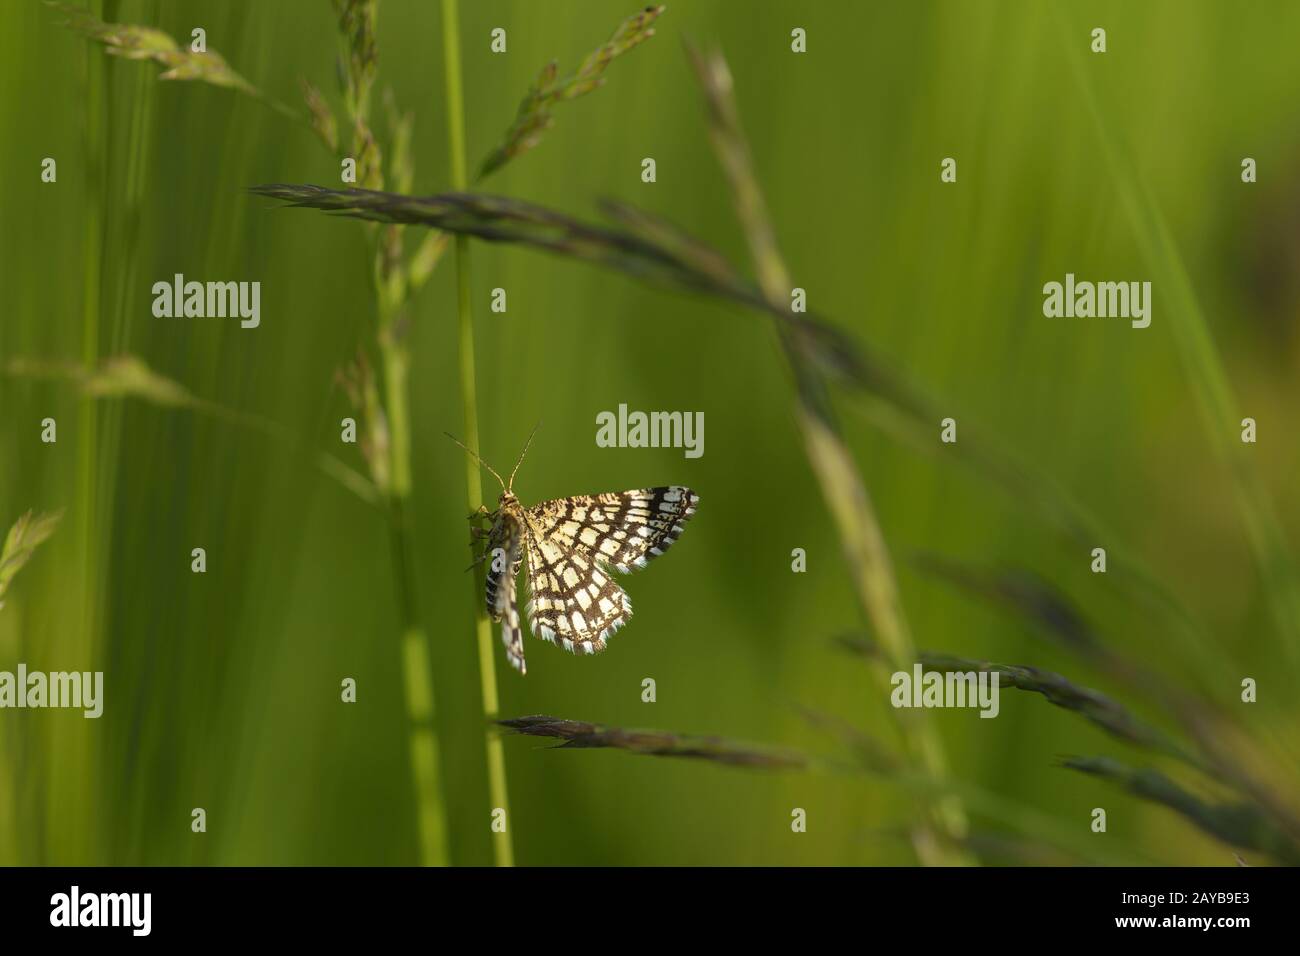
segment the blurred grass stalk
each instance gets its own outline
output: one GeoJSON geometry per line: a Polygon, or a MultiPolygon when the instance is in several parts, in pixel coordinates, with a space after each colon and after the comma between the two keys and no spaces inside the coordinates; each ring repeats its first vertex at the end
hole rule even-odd
{"type": "MultiPolygon", "coordinates": [[[[1077,687],[1050,672],[935,655],[921,655],[922,665],[948,671],[943,662],[955,662],[957,671],[1000,669],[1005,685],[1040,692],[1052,703],[1075,711],[1119,739],[1177,759],[1216,784],[1237,791],[1269,825],[1292,841],[1292,854],[1300,844],[1300,820],[1288,794],[1294,792],[1294,778],[1285,774],[1294,765],[1278,756],[1286,748],[1267,724],[1245,725],[1255,708],[1224,708],[1215,698],[1190,694],[1161,674],[1116,651],[1066,597],[1038,578],[1025,572],[987,572],[938,556],[925,556],[917,563],[922,570],[991,603],[1005,605],[1061,647],[1164,712],[1195,745],[1194,751],[1136,718],[1116,702],[1092,689],[1077,687]]],[[[862,654],[876,653],[870,641],[845,640],[845,646],[862,654]]],[[[1272,836],[1261,845],[1276,846],[1282,842],[1272,836]]]]}
{"type": "MultiPolygon", "coordinates": [[[[83,313],[81,359],[88,369],[98,362],[105,248],[105,201],[107,178],[104,87],[107,79],[107,66],[87,49],[85,63],[85,104],[83,142],[85,225],[83,253],[83,313]]],[[[103,617],[100,605],[99,573],[96,568],[98,521],[96,477],[98,470],[98,409],[94,401],[86,397],[80,404],[77,443],[75,518],[81,547],[82,595],[80,638],[67,638],[73,645],[60,652],[89,664],[96,644],[96,630],[103,617]]],[[[85,846],[78,813],[66,813],[75,803],[64,806],[64,787],[71,798],[92,756],[67,738],[61,725],[48,751],[52,764],[67,767],[68,781],[60,783],[54,765],[49,779],[52,790],[46,802],[58,810],[47,818],[53,826],[46,837],[64,862],[73,862],[76,858],[61,855],[85,846]],[[57,819],[65,825],[53,825],[57,819]]],[[[70,728],[72,735],[85,728],[70,728]]]]}
{"type": "MultiPolygon", "coordinates": [[[[115,148],[112,155],[124,157],[123,187],[109,202],[109,236],[113,236],[111,268],[117,285],[114,296],[106,346],[101,341],[101,352],[116,353],[128,348],[141,254],[141,227],[156,90],[149,73],[137,69],[122,81],[131,85],[130,116],[123,153],[115,148]]],[[[115,523],[124,403],[110,402],[101,407],[95,499],[100,512],[96,519],[95,551],[92,563],[92,653],[98,658],[97,668],[118,657],[114,644],[124,637],[109,627],[113,588],[112,543],[118,535],[115,523]]],[[[94,779],[105,779],[104,748],[96,747],[90,754],[94,779]]],[[[102,841],[100,851],[112,859],[123,835],[119,830],[102,841]]],[[[157,2],[144,4],[151,19],[158,17],[157,2]]],[[[109,174],[105,182],[118,180],[109,174]]]]}
{"type": "MultiPolygon", "coordinates": [[[[1030,806],[1017,804],[982,788],[953,779],[941,779],[902,768],[873,741],[851,725],[806,710],[805,715],[813,723],[831,731],[854,754],[851,761],[781,747],[713,735],[703,736],[656,729],[629,729],[546,715],[533,715],[499,721],[500,725],[517,734],[560,740],[554,749],[611,749],[650,758],[686,759],[761,772],[810,772],[879,778],[920,800],[949,796],[958,797],[991,820],[999,821],[1026,838],[1021,844],[1042,852],[1050,847],[1066,850],[1080,860],[1105,865],[1132,866],[1154,863],[1132,847],[1098,844],[1087,831],[1059,821],[1030,806]]],[[[961,846],[974,853],[972,835],[962,839],[961,846]]]]}
{"type": "MultiPolygon", "coordinates": [[[[806,452],[838,530],[859,603],[885,651],[883,666],[874,668],[881,688],[888,688],[890,672],[908,668],[916,653],[899,597],[890,556],[866,488],[833,419],[826,384],[819,371],[805,357],[797,328],[780,322],[776,329],[796,380],[799,424],[804,435],[806,452]]],[[[753,167],[748,144],[741,129],[730,71],[721,52],[703,54],[688,45],[688,52],[708,104],[710,139],[731,188],[736,211],[749,246],[762,294],[773,309],[788,309],[792,287],[753,167]]],[[[967,834],[967,817],[959,799],[951,795],[931,795],[922,799],[922,820],[913,830],[912,840],[919,859],[926,865],[954,865],[974,862],[961,848],[967,834]]],[[[895,711],[899,730],[914,767],[937,780],[948,777],[943,745],[922,710],[895,711]]]]}
{"type": "Polygon", "coordinates": [[[1170,328],[1213,450],[1226,469],[1242,521],[1262,579],[1264,595],[1286,649],[1293,675],[1300,667],[1300,572],[1248,446],[1236,439],[1241,419],[1233,392],[1190,277],[1160,207],[1133,157],[1134,149],[1122,141],[1122,133],[1115,131],[1106,117],[1118,114],[1101,98],[1089,70],[1084,67],[1083,56],[1065,8],[1053,8],[1072,67],[1138,246],[1158,283],[1171,296],[1170,328]]]}
{"type": "Polygon", "coordinates": [[[200,398],[175,381],[155,372],[136,355],[120,354],[103,359],[90,369],[77,362],[65,362],[18,357],[0,366],[0,373],[20,378],[70,381],[88,400],[135,398],[163,408],[183,408],[200,415],[207,415],[222,422],[249,429],[275,441],[279,448],[315,456],[315,463],[321,471],[366,503],[377,507],[382,505],[382,496],[376,484],[337,458],[325,452],[315,452],[306,439],[279,422],[200,398]]]}
{"type": "Polygon", "coordinates": [[[518,734],[562,740],[556,748],[611,748],[647,756],[689,758],[758,770],[831,770],[835,765],[811,755],[786,748],[779,748],[716,736],[691,735],[659,730],[628,729],[545,715],[531,715],[498,721],[500,725],[518,734]]]}
{"type": "Polygon", "coordinates": [[[1212,802],[1202,799],[1157,769],[1146,767],[1133,768],[1109,757],[1069,757],[1062,760],[1063,767],[1111,781],[1137,797],[1170,808],[1207,833],[1232,846],[1265,854],[1285,866],[1300,866],[1300,848],[1286,832],[1275,824],[1261,808],[1249,801],[1212,802]]]}
{"type": "MultiPolygon", "coordinates": [[[[408,383],[409,347],[397,327],[404,293],[397,298],[376,271],[376,299],[389,444],[388,522],[395,586],[402,630],[401,652],[410,734],[410,757],[416,793],[421,864],[440,867],[449,863],[445,811],[440,779],[440,753],[435,727],[435,705],[429,635],[420,623],[416,599],[417,589],[407,505],[411,490],[411,432],[408,383]]],[[[382,230],[375,230],[377,259],[384,256],[382,230]]]]}
{"type": "MultiPolygon", "coordinates": [[[[1131,768],[1107,757],[1073,757],[1062,759],[1062,767],[1091,774],[1116,783],[1135,796],[1173,810],[1202,831],[1238,849],[1259,852],[1284,865],[1296,865],[1300,858],[1300,834],[1285,803],[1221,765],[1212,755],[1198,753],[1154,725],[1142,720],[1118,701],[1094,689],[1073,682],[1059,674],[1026,665],[1004,664],[943,653],[925,652],[916,659],[925,672],[942,674],[997,673],[1001,686],[1039,694],[1052,705],[1077,715],[1113,738],[1158,757],[1170,758],[1194,772],[1201,786],[1221,794],[1217,800],[1205,800],[1154,767],[1131,768]]],[[[884,650],[872,639],[850,634],[838,639],[842,647],[869,660],[880,656],[884,650]]],[[[831,726],[850,744],[856,743],[856,730],[831,726]]],[[[873,772],[885,772],[896,783],[899,775],[888,767],[873,772]]],[[[962,785],[949,780],[944,786],[961,789],[962,785]]]]}
{"type": "MultiPolygon", "coordinates": [[[[411,432],[408,379],[409,343],[405,333],[403,311],[411,288],[401,262],[400,226],[370,228],[379,348],[384,379],[384,405],[388,429],[388,523],[397,603],[402,631],[400,648],[409,727],[409,750],[416,801],[421,864],[428,866],[447,866],[449,858],[445,804],[442,791],[429,634],[420,624],[411,534],[407,506],[411,490],[411,432]]],[[[353,130],[351,146],[360,182],[383,185],[382,153],[370,126],[371,96],[377,72],[376,25],[379,0],[334,0],[338,16],[345,105],[353,130]]],[[[401,119],[393,118],[394,140],[389,160],[399,181],[409,178],[410,165],[401,119]]]]}
{"type": "MultiPolygon", "coordinates": [[[[498,866],[513,866],[513,848],[509,825],[508,790],[503,745],[498,735],[491,733],[490,726],[498,717],[499,703],[491,629],[482,595],[485,591],[481,564],[472,576],[472,602],[476,640],[478,649],[482,704],[486,719],[484,726],[489,792],[493,810],[499,808],[505,812],[506,830],[492,833],[494,860],[498,866]]],[[[468,185],[467,171],[458,0],[443,0],[442,7],[446,106],[452,189],[462,193],[468,185]]],[[[455,236],[455,258],[458,311],[458,354],[465,444],[477,455],[479,446],[474,336],[470,280],[469,239],[463,234],[455,236]]],[[[483,503],[479,467],[473,459],[465,456],[468,514],[477,513],[483,503]]]]}

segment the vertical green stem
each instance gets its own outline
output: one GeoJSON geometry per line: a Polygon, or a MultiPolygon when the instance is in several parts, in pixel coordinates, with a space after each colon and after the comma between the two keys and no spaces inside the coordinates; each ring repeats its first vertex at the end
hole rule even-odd
{"type": "Polygon", "coordinates": [[[409,396],[407,386],[409,360],[405,345],[394,336],[395,307],[382,283],[378,283],[377,294],[380,332],[379,341],[384,373],[385,409],[388,418],[390,445],[389,525],[395,587],[402,630],[402,663],[409,724],[409,754],[416,793],[421,864],[428,866],[443,866],[449,863],[448,841],[440,775],[440,754],[435,722],[435,704],[428,636],[419,623],[411,539],[406,507],[411,488],[409,396]]]}
{"type": "MultiPolygon", "coordinates": [[[[104,113],[106,68],[101,57],[87,50],[83,152],[85,174],[83,272],[82,361],[88,369],[97,364],[100,350],[101,299],[104,256],[104,204],[107,156],[104,113]]],[[[81,548],[82,602],[79,632],[64,639],[68,645],[62,653],[88,661],[94,645],[100,605],[96,562],[98,531],[96,490],[98,467],[99,412],[93,397],[83,396],[79,410],[80,427],[77,434],[76,519],[81,548]]],[[[89,757],[81,737],[57,733],[44,744],[51,752],[45,804],[55,810],[45,818],[55,826],[47,845],[66,862],[87,862],[72,855],[85,850],[83,821],[69,795],[85,784],[83,769],[89,757]]]]}
{"type": "Polygon", "coordinates": [[[425,866],[446,866],[449,862],[448,843],[440,780],[440,754],[435,723],[435,709],[428,636],[418,624],[414,596],[410,539],[403,500],[395,495],[390,500],[390,542],[393,554],[394,574],[403,629],[401,650],[405,693],[409,724],[409,754],[417,798],[417,819],[420,842],[420,861],[425,866]]]}
{"type": "MultiPolygon", "coordinates": [[[[409,391],[409,348],[401,320],[409,289],[401,264],[401,240],[399,227],[370,224],[367,228],[371,246],[378,332],[377,343],[380,351],[388,441],[386,480],[376,475],[376,485],[386,493],[394,585],[401,626],[401,658],[409,727],[409,756],[416,799],[421,864],[444,866],[450,861],[441,775],[430,636],[420,625],[412,541],[407,506],[411,491],[411,427],[409,391]]],[[[383,188],[381,153],[369,127],[370,97],[378,64],[374,38],[378,0],[335,5],[340,15],[340,60],[346,67],[345,104],[353,126],[352,157],[366,164],[363,182],[373,188],[383,188]]]]}
{"type": "MultiPolygon", "coordinates": [[[[131,114],[125,152],[126,165],[121,190],[114,198],[106,219],[106,236],[111,237],[108,247],[117,253],[111,268],[117,283],[106,342],[101,343],[109,356],[128,351],[129,330],[132,324],[132,292],[136,289],[141,257],[141,212],[146,184],[155,92],[158,82],[145,70],[136,70],[132,79],[131,114]]],[[[114,569],[110,553],[115,527],[115,509],[123,417],[122,403],[108,402],[99,410],[98,461],[95,496],[101,511],[96,522],[90,593],[94,603],[88,610],[94,654],[100,661],[112,659],[114,643],[121,637],[108,623],[114,569]]],[[[131,838],[126,828],[114,828],[104,835],[103,847],[109,859],[121,860],[131,838]]],[[[92,772],[98,778],[102,768],[113,768],[97,748],[90,759],[100,761],[92,772]]],[[[157,7],[147,10],[149,23],[157,19],[157,7]]]]}
{"type": "MultiPolygon", "coordinates": [[[[103,125],[103,87],[105,67],[102,58],[88,48],[87,53],[85,97],[84,164],[85,174],[83,274],[82,361],[89,370],[98,362],[103,254],[103,203],[105,178],[104,169],[105,155],[103,125]]],[[[88,630],[92,625],[97,603],[93,592],[96,578],[92,566],[94,551],[94,457],[97,429],[97,410],[93,397],[84,396],[81,403],[80,416],[82,424],[78,434],[78,495],[77,520],[83,543],[85,594],[83,625],[88,630]]]]}
{"type": "MultiPolygon", "coordinates": [[[[474,576],[473,603],[483,706],[488,725],[485,735],[489,789],[492,808],[504,811],[508,829],[502,832],[493,831],[494,858],[498,866],[513,866],[513,849],[509,826],[508,790],[503,749],[500,738],[490,728],[499,711],[491,628],[483,601],[483,575],[480,569],[474,576]]],[[[467,186],[464,110],[459,41],[458,0],[442,0],[446,109],[448,125],[452,188],[462,192],[467,186]]],[[[471,450],[478,451],[478,430],[473,326],[469,281],[470,265],[468,239],[457,235],[455,242],[459,327],[459,369],[464,419],[464,441],[471,450]]],[[[467,457],[467,505],[470,513],[477,512],[483,503],[478,465],[467,457]]]]}

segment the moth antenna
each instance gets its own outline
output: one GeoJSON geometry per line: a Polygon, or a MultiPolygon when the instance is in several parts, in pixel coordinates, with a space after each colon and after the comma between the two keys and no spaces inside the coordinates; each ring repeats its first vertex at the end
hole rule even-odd
{"type": "Polygon", "coordinates": [[[509,481],[505,490],[512,490],[513,482],[516,472],[522,463],[536,432],[540,426],[542,420],[539,420],[530,434],[515,466],[511,473],[509,481]]]}
{"type": "Polygon", "coordinates": [[[499,474],[476,453],[449,433],[445,432],[443,433],[473,458],[477,462],[494,476],[505,491],[506,485],[499,474]]]}

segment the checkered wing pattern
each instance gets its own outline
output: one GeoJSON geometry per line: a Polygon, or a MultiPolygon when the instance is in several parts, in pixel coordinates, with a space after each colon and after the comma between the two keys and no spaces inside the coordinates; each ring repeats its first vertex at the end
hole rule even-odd
{"type": "Polygon", "coordinates": [[[487,574],[485,591],[487,611],[492,620],[502,624],[502,639],[509,663],[522,674],[526,672],[522,634],[517,599],[517,581],[522,559],[523,529],[516,521],[507,520],[502,523],[500,535],[491,544],[491,563],[487,574]]]}
{"type": "Polygon", "coordinates": [[[605,649],[607,639],[631,616],[631,601],[609,572],[628,573],[663,553],[682,533],[684,523],[694,513],[699,498],[687,487],[671,486],[589,496],[580,496],[544,502],[525,512],[525,546],[531,595],[528,607],[529,624],[533,633],[572,652],[592,654],[605,649]]]}

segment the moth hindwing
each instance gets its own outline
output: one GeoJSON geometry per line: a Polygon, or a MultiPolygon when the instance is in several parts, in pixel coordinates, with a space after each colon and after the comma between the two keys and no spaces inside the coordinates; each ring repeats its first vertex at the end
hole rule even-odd
{"type": "Polygon", "coordinates": [[[631,602],[611,573],[630,573],[664,552],[681,535],[684,524],[695,511],[699,496],[681,485],[551,500],[525,509],[509,489],[502,494],[488,538],[493,560],[487,579],[486,600],[489,615],[502,625],[502,638],[510,664],[522,673],[526,670],[517,606],[517,572],[526,560],[530,595],[527,611],[531,633],[572,652],[592,654],[605,649],[607,640],[631,615],[631,602]]]}

